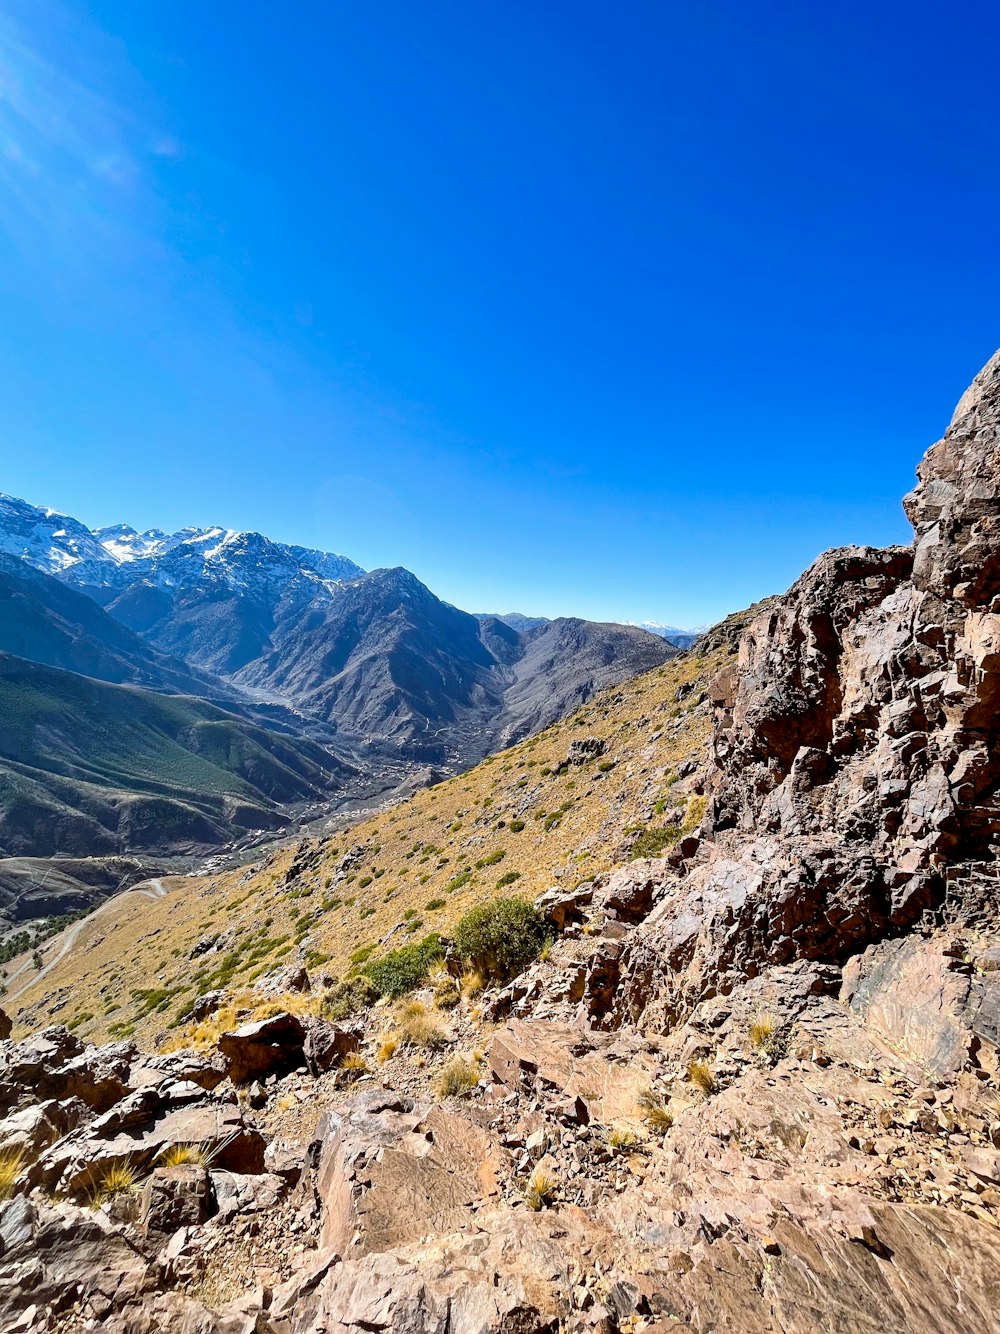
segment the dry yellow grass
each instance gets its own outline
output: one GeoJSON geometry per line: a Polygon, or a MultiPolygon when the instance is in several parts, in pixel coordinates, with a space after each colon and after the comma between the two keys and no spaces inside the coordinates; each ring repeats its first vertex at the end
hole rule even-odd
{"type": "Polygon", "coordinates": [[[541,1168],[536,1168],[529,1179],[525,1191],[525,1201],[530,1209],[537,1212],[548,1206],[554,1201],[557,1187],[557,1183],[554,1177],[541,1168]]]}
{"type": "MultiPolygon", "coordinates": [[[[345,977],[365,960],[436,931],[448,933],[465,910],[503,891],[533,897],[553,884],[556,873],[569,886],[610,868],[625,857],[633,831],[661,827],[676,813],[684,825],[698,818],[701,805],[676,783],[678,765],[705,752],[709,723],[700,692],[730,657],[725,647],[705,656],[689,655],[597,695],[570,717],[462,774],[321,841],[278,848],[255,867],[207,877],[172,878],[166,898],[154,901],[136,895],[80,932],[76,946],[39,985],[23,995],[16,1020],[18,1033],[44,1025],[70,995],[78,1013],[90,1015],[76,1032],[95,1041],[130,1035],[146,1046],[162,1041],[210,1043],[218,1033],[261,1007],[251,990],[256,977],[284,962],[303,958],[310,969],[345,977]],[[238,994],[222,1013],[182,1033],[177,1019],[196,997],[216,985],[238,994]],[[605,742],[604,755],[585,765],[560,768],[572,740],[594,736],[605,742]],[[218,946],[191,957],[195,944],[209,940],[218,946]]],[[[312,1006],[310,998],[281,997],[276,1006],[312,1006]]],[[[462,990],[470,995],[476,979],[466,978],[462,990]]]]}
{"type": "Polygon", "coordinates": [[[21,1149],[8,1148],[0,1151],[0,1201],[7,1200],[11,1196],[15,1184],[26,1164],[26,1153],[21,1149]]]}
{"type": "Polygon", "coordinates": [[[442,1069],[437,1079],[436,1090],[440,1097],[464,1096],[477,1086],[479,1078],[479,1070],[474,1062],[456,1055],[442,1069]]]}
{"type": "Polygon", "coordinates": [[[707,1063],[701,1060],[692,1060],[687,1067],[688,1080],[707,1097],[713,1094],[719,1089],[716,1077],[707,1063]]]}

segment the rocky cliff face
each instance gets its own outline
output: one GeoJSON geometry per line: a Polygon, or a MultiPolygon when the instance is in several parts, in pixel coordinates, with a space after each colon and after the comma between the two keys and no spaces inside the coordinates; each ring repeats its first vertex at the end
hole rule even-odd
{"type": "Polygon", "coordinates": [[[995,896],[993,840],[1000,829],[997,705],[1000,665],[1000,618],[994,608],[1000,574],[1000,354],[995,356],[964,395],[944,438],[930,449],[918,468],[919,484],[904,502],[916,533],[913,547],[847,548],[824,553],[790,590],[760,613],[743,634],[737,663],[713,687],[714,733],[704,782],[708,803],[700,840],[674,868],[676,886],[635,951],[636,987],[620,998],[621,1013],[633,1016],[647,1003],[651,977],[660,977],[663,1005],[675,1017],[700,998],[752,977],[763,967],[801,959],[839,962],[871,942],[910,928],[931,910],[972,911],[995,896]]]}

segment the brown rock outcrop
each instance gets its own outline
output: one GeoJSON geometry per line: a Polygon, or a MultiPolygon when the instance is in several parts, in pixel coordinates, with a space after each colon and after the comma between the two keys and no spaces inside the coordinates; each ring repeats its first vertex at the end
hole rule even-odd
{"type": "Polygon", "coordinates": [[[784,596],[769,603],[741,635],[738,667],[713,689],[714,725],[706,782],[708,805],[696,851],[663,864],[655,908],[622,951],[609,1023],[639,1016],[654,996],[671,1022],[703,997],[728,989],[767,966],[802,959],[838,962],[946,905],[963,921],[995,904],[998,884],[992,846],[1000,831],[1000,361],[998,353],[963,397],[944,437],[920,462],[918,486],[904,502],[915,529],[914,547],[850,548],[824,553],[784,596]]]}

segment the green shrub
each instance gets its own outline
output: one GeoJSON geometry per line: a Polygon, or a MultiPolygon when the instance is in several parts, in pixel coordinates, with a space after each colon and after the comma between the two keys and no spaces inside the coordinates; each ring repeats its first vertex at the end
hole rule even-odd
{"type": "Polygon", "coordinates": [[[424,979],[431,965],[443,956],[439,934],[431,933],[421,940],[395,950],[379,959],[365,964],[362,971],[379,995],[395,999],[416,988],[424,979]]]}
{"type": "Polygon", "coordinates": [[[369,875],[359,878],[358,884],[359,890],[367,887],[372,883],[373,877],[369,875]]]}
{"type": "Polygon", "coordinates": [[[454,933],[456,950],[463,960],[486,977],[498,980],[504,980],[517,974],[539,955],[547,940],[547,931],[543,920],[531,903],[521,897],[505,896],[473,908],[460,919],[454,933]]]}
{"type": "Polygon", "coordinates": [[[483,869],[497,864],[504,859],[506,853],[504,849],[498,849],[475,862],[476,869],[483,869]]]}
{"type": "Polygon", "coordinates": [[[676,825],[650,828],[645,830],[636,838],[629,855],[634,858],[653,858],[659,856],[662,851],[676,844],[681,836],[681,825],[676,825]]]}
{"type": "Polygon", "coordinates": [[[428,911],[435,911],[445,906],[446,900],[443,898],[437,897],[439,898],[433,898],[426,903],[425,908],[428,911]]]}
{"type": "Polygon", "coordinates": [[[521,873],[517,871],[509,871],[498,878],[496,885],[497,890],[502,889],[507,886],[514,883],[521,878],[521,873]]]}
{"type": "Polygon", "coordinates": [[[515,833],[521,832],[525,827],[525,821],[520,819],[515,819],[510,822],[509,829],[515,833]]]}
{"type": "Polygon", "coordinates": [[[466,870],[453,877],[444,887],[445,892],[450,894],[461,888],[471,880],[472,874],[471,870],[466,870]]]}

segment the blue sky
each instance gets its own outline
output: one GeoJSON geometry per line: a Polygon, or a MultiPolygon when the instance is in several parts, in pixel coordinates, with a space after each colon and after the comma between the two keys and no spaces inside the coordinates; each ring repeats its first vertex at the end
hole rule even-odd
{"type": "Polygon", "coordinates": [[[989,4],[644,3],[622,5],[508,0],[501,4],[239,0],[0,0],[0,488],[97,523],[168,527],[216,522],[344,552],[365,566],[405,564],[445,598],[465,607],[692,624],[712,619],[788,585],[825,546],[909,539],[898,501],[969,379],[1000,343],[996,57],[1000,20],[989,4]]]}

